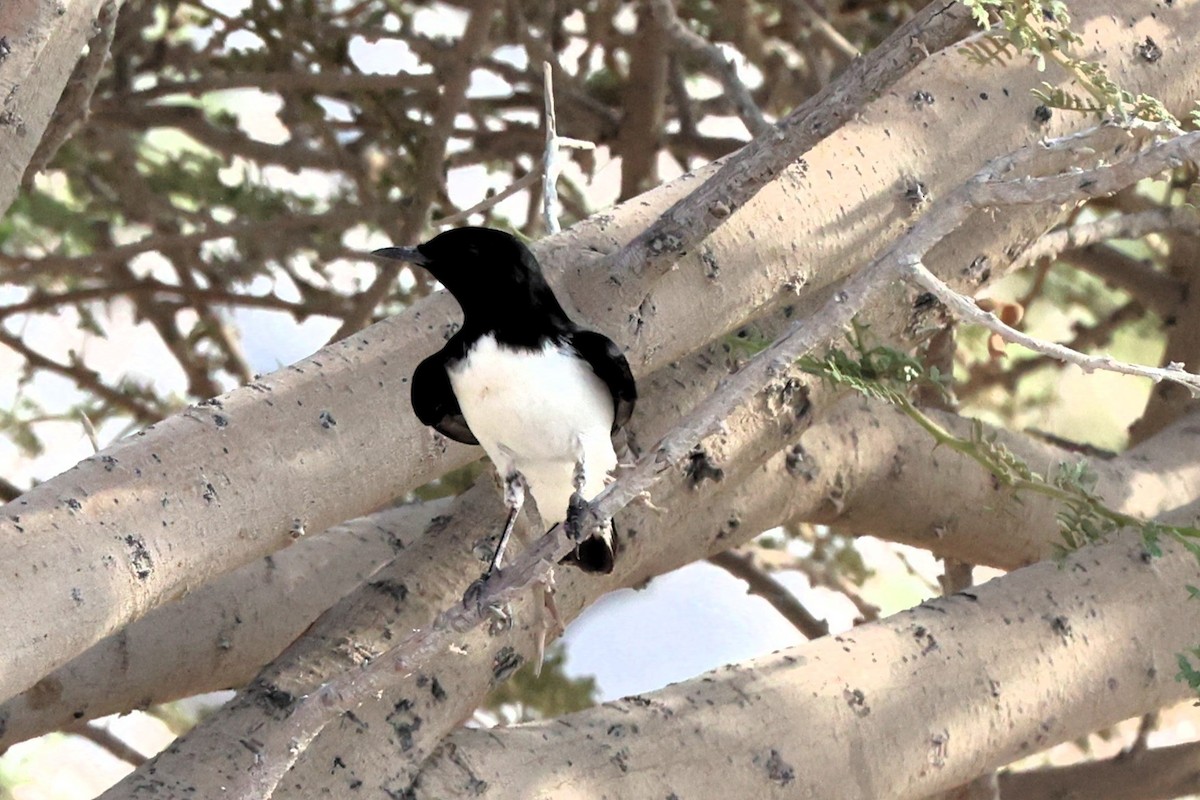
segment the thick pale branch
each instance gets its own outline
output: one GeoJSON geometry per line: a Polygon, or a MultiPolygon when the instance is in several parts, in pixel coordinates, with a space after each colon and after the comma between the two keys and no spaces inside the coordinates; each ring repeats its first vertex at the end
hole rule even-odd
{"type": "Polygon", "coordinates": [[[22,178],[51,119],[63,90],[74,70],[85,45],[93,35],[93,25],[101,8],[109,0],[72,0],[54,4],[33,0],[7,0],[0,10],[0,31],[4,32],[6,46],[0,61],[0,214],[6,212],[19,190],[22,178]]]}
{"type": "Polygon", "coordinates": [[[478,797],[562,798],[562,786],[572,786],[572,796],[687,796],[824,797],[903,800],[954,787],[1018,757],[1186,696],[1188,688],[1175,680],[1174,654],[1200,640],[1200,617],[1172,614],[1173,624],[1161,624],[1168,610],[1187,600],[1184,585],[1200,576],[1196,558],[1175,546],[1161,559],[1149,558],[1137,540],[1123,539],[1071,555],[1064,566],[1042,562],[961,594],[929,601],[911,611],[744,664],[734,665],[654,693],[612,703],[552,721],[485,731],[464,730],[451,735],[423,770],[412,794],[415,798],[457,796],[469,790],[478,797]]]}
{"type": "Polygon", "coordinates": [[[935,0],[878,47],[851,65],[838,79],[726,161],[706,183],[666,211],[652,225],[606,260],[605,267],[614,275],[643,271],[660,276],[682,255],[696,248],[738,209],[820,141],[851,119],[864,105],[887,89],[931,53],[955,42],[972,28],[970,13],[962,4],[935,0]]]}
{"type": "Polygon", "coordinates": [[[316,618],[416,540],[435,516],[446,512],[447,500],[385,510],[308,538],[274,556],[242,567],[160,608],[99,643],[14,698],[0,704],[0,753],[16,742],[88,720],[206,692],[243,686],[309,627],[316,618]]]}

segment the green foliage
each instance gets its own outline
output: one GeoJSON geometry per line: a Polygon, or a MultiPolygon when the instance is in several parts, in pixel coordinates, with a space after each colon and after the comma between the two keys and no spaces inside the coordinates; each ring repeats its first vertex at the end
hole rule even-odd
{"type": "Polygon", "coordinates": [[[834,348],[820,359],[807,356],[800,361],[801,368],[835,385],[853,389],[867,396],[894,404],[933,436],[938,445],[947,447],[972,459],[990,472],[1001,484],[1017,491],[1039,494],[1059,501],[1063,507],[1057,516],[1063,544],[1057,549],[1061,556],[1085,544],[1102,540],[1115,531],[1125,529],[1139,530],[1149,553],[1159,554],[1158,540],[1169,535],[1200,558],[1200,529],[1142,520],[1109,508],[1094,490],[1097,477],[1085,460],[1059,463],[1051,479],[1037,472],[999,441],[995,432],[987,432],[980,422],[973,420],[969,437],[959,437],[944,428],[914,405],[907,394],[916,386],[927,385],[944,392],[944,376],[935,369],[928,369],[914,357],[885,347],[867,347],[864,342],[864,329],[856,327],[848,336],[852,349],[851,354],[834,348]]]}
{"type": "Polygon", "coordinates": [[[1176,676],[1176,680],[1186,682],[1190,688],[1194,691],[1200,692],[1200,672],[1193,666],[1191,658],[1200,658],[1200,648],[1194,648],[1186,652],[1177,654],[1177,662],[1180,669],[1176,676]]]}
{"type": "Polygon", "coordinates": [[[1178,122],[1158,99],[1142,94],[1134,95],[1118,86],[1099,63],[1075,57],[1073,50],[1084,41],[1070,29],[1071,18],[1066,4],[1057,0],[959,0],[970,9],[975,20],[987,33],[962,45],[960,51],[979,65],[1012,60],[1019,55],[1025,55],[1035,62],[1039,71],[1044,71],[1049,58],[1074,76],[1084,95],[1046,83],[1032,92],[1044,106],[1068,111],[1112,116],[1123,121],[1135,118],[1151,122],[1163,122],[1178,126],[1178,122]]]}
{"type": "Polygon", "coordinates": [[[834,347],[818,360],[810,355],[801,358],[799,364],[804,371],[821,377],[832,384],[852,389],[866,396],[896,404],[906,403],[908,392],[920,385],[928,385],[944,395],[949,377],[935,367],[928,368],[913,356],[884,346],[868,347],[865,341],[867,329],[855,323],[846,336],[852,350],[851,354],[834,347]]]}
{"type": "Polygon", "coordinates": [[[539,676],[535,676],[532,662],[526,664],[509,680],[497,687],[485,701],[484,707],[513,721],[522,721],[554,717],[591,707],[596,702],[597,688],[593,677],[570,678],[564,673],[565,649],[559,644],[548,650],[539,676]]]}

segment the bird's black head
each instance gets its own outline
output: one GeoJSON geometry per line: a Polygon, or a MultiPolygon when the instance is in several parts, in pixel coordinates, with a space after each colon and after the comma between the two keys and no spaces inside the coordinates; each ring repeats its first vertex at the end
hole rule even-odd
{"type": "Polygon", "coordinates": [[[485,322],[498,307],[517,314],[532,309],[553,314],[563,313],[544,277],[535,256],[519,239],[501,230],[479,227],[464,227],[446,231],[415,247],[389,247],[374,251],[373,255],[405,261],[426,269],[457,299],[467,317],[485,322]]]}

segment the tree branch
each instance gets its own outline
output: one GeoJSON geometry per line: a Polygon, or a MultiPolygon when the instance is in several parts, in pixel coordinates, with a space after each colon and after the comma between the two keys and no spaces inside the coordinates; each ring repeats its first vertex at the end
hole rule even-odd
{"type": "Polygon", "coordinates": [[[459,796],[468,789],[478,797],[550,798],[566,782],[588,794],[789,797],[799,795],[912,800],[962,784],[1013,759],[1186,696],[1188,687],[1174,680],[1169,654],[1193,646],[1200,634],[1200,621],[1189,615],[1168,626],[1159,624],[1165,609],[1184,601],[1184,585],[1200,575],[1196,559],[1176,545],[1164,558],[1148,559],[1137,540],[1120,539],[1073,554],[1063,566],[1049,561],[1014,572],[964,594],[935,599],[888,619],[708,674],[650,694],[611,703],[551,721],[489,730],[462,730],[451,735],[430,760],[413,787],[414,798],[459,796]],[[538,770],[513,770],[513,763],[536,754],[538,770]],[[830,747],[830,738],[850,735],[856,746],[830,747]],[[1095,702],[1096,686],[1105,687],[1105,703],[1095,702]],[[713,761],[714,748],[730,757],[713,761]]]}

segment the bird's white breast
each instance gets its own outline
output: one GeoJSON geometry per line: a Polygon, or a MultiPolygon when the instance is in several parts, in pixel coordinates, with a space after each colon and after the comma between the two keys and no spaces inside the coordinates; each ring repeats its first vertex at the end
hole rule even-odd
{"type": "Polygon", "coordinates": [[[571,483],[576,459],[582,459],[585,469],[584,495],[587,500],[599,493],[617,460],[609,436],[614,416],[613,398],[607,386],[595,374],[589,365],[575,354],[550,343],[537,352],[499,345],[493,335],[481,337],[449,371],[450,382],[469,427],[502,474],[514,469],[524,474],[547,526],[562,519],[573,488],[571,483]]]}

